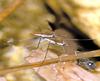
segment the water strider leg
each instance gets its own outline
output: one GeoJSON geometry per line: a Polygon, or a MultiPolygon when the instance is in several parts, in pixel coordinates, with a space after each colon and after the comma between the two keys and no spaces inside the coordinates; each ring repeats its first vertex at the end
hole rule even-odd
{"type": "MultiPolygon", "coordinates": [[[[38,43],[36,47],[36,49],[38,49],[41,42],[41,38],[42,40],[41,36],[38,41],[38,43]]],[[[34,50],[31,50],[29,55],[24,58],[25,60],[30,57],[32,57],[32,55],[31,55],[33,51],[34,50]]],[[[32,45],[35,43],[31,43],[33,44],[26,47],[28,48],[35,45],[32,45]]]]}
{"type": "MultiPolygon", "coordinates": [[[[50,43],[50,42],[49,40],[47,47],[45,55],[42,62],[41,61],[41,66],[43,64],[47,56],[50,43]]],[[[40,66],[37,70],[38,73],[40,70],[40,66]]]]}
{"type": "MultiPolygon", "coordinates": [[[[43,59],[42,63],[41,63],[42,65],[45,60],[48,52],[48,50],[50,43],[51,43],[53,42],[48,39],[51,38],[55,37],[53,36],[55,35],[51,35],[41,34],[35,34],[40,37],[39,38],[38,44],[36,48],[37,49],[38,49],[41,42],[41,39],[45,40],[49,42],[47,46],[47,51],[46,49],[45,57],[43,59]],[[46,40],[47,38],[48,40],[46,40]]],[[[25,58],[26,59],[29,57],[33,57],[30,55],[25,58]]],[[[31,54],[33,52],[32,50],[31,54]]],[[[40,69],[36,70],[39,71],[39,70],[40,69]]]]}
{"type": "MultiPolygon", "coordinates": [[[[54,69],[56,72],[55,81],[59,81],[59,77],[58,79],[59,74],[56,68],[58,68],[56,66],[58,65],[62,66],[63,68],[62,56],[63,55],[59,56],[58,57],[59,60],[57,64],[54,68],[54,69]]],[[[64,41],[62,43],[58,43],[58,45],[62,47],[64,55],[65,53],[66,55],[65,46],[67,46],[64,41]]]]}
{"type": "MultiPolygon", "coordinates": [[[[66,53],[65,48],[65,44],[61,44],[63,45],[59,45],[62,47],[64,55],[66,53]]],[[[61,56],[63,55],[59,56],[58,55],[59,61],[60,65],[61,63],[61,56]]]]}
{"type": "Polygon", "coordinates": [[[47,56],[50,43],[49,41],[48,43],[47,50],[46,51],[44,59],[42,62],[42,64],[45,60],[47,56]]]}
{"type": "Polygon", "coordinates": [[[36,49],[38,49],[41,42],[41,38],[42,39],[40,36],[36,49]]]}

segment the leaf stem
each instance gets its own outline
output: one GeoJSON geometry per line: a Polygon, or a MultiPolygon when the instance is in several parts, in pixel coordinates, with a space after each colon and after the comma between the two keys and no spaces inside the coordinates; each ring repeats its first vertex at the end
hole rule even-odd
{"type": "MultiPolygon", "coordinates": [[[[43,66],[56,63],[59,62],[59,58],[52,58],[54,59],[50,59],[43,61],[45,62],[37,62],[29,64],[19,65],[20,66],[9,67],[5,69],[0,69],[0,75],[5,75],[5,74],[13,72],[27,69],[31,69],[31,68],[43,66]]],[[[61,62],[74,61],[78,59],[85,58],[95,57],[99,57],[100,55],[100,50],[97,50],[93,51],[80,53],[76,56],[76,55],[62,56],[61,59],[62,59],[61,62]]]]}

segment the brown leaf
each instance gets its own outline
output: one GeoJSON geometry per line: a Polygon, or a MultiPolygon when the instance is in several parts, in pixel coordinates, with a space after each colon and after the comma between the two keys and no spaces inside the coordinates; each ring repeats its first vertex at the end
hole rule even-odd
{"type": "MultiPolygon", "coordinates": [[[[85,70],[79,66],[75,64],[77,63],[74,62],[60,62],[56,64],[52,64],[50,65],[44,66],[37,68],[35,68],[35,71],[37,71],[37,73],[48,81],[57,81],[55,80],[60,81],[99,81],[99,77],[91,72],[89,72],[86,70],[85,70]]],[[[36,53],[36,51],[30,56],[32,57],[28,57],[27,60],[28,62],[32,63],[37,61],[37,58],[39,62],[41,60],[41,56],[43,59],[45,52],[43,54],[43,51],[39,51],[39,49],[36,53]]],[[[47,58],[53,58],[58,57],[56,55],[51,52],[49,52],[47,58]]]]}

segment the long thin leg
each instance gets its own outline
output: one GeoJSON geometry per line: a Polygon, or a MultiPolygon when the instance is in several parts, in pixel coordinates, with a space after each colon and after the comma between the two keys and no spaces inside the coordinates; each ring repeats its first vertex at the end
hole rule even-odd
{"type": "MultiPolygon", "coordinates": [[[[24,58],[25,60],[30,57],[32,57],[32,55],[31,55],[33,51],[34,50],[30,51],[30,54],[26,57],[24,58]]],[[[40,36],[37,47],[35,48],[38,49],[41,42],[41,38],[42,39],[40,36]]],[[[33,43],[31,46],[27,46],[29,47],[33,46],[33,43]]]]}
{"type": "MultiPolygon", "coordinates": [[[[48,44],[45,55],[42,62],[41,61],[41,66],[43,64],[46,58],[48,53],[48,50],[50,43],[49,41],[48,44]]],[[[40,70],[40,66],[37,71],[38,73],[40,70]]]]}
{"type": "MultiPolygon", "coordinates": [[[[61,61],[61,59],[62,61],[61,56],[58,56],[59,61],[60,62],[56,63],[62,66],[63,66],[61,61]]],[[[65,47],[65,45],[60,46],[64,49],[63,50],[64,54],[66,54],[65,47]]],[[[57,81],[59,81],[58,76],[59,75],[57,71],[57,73],[55,79],[57,81]]],[[[56,68],[56,67],[55,66],[55,68],[56,68]]]]}
{"type": "Polygon", "coordinates": [[[47,49],[43,62],[44,62],[47,56],[50,43],[49,41],[48,44],[47,49]]]}
{"type": "Polygon", "coordinates": [[[42,39],[40,36],[38,43],[38,44],[36,48],[37,49],[38,49],[41,42],[41,38],[42,39]]]}

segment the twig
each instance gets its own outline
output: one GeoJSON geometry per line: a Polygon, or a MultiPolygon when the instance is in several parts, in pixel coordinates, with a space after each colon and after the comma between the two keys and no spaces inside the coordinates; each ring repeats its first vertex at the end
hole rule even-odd
{"type": "MultiPolygon", "coordinates": [[[[45,66],[46,65],[53,64],[59,62],[59,58],[54,58],[52,59],[46,60],[43,62],[37,62],[29,64],[17,66],[11,67],[4,69],[0,69],[0,75],[5,75],[5,74],[17,71],[21,70],[30,69],[36,67],[45,66]]],[[[65,62],[70,61],[74,61],[78,59],[85,58],[95,57],[99,57],[100,55],[100,50],[94,50],[96,51],[84,52],[85,53],[80,53],[76,56],[77,55],[62,56],[61,58],[62,60],[60,61],[65,62]]]]}
{"type": "Polygon", "coordinates": [[[6,9],[0,13],[0,23],[2,21],[7,17],[15,10],[16,10],[17,7],[18,9],[19,5],[22,5],[20,4],[24,1],[22,0],[15,0],[15,2],[6,9]]]}

